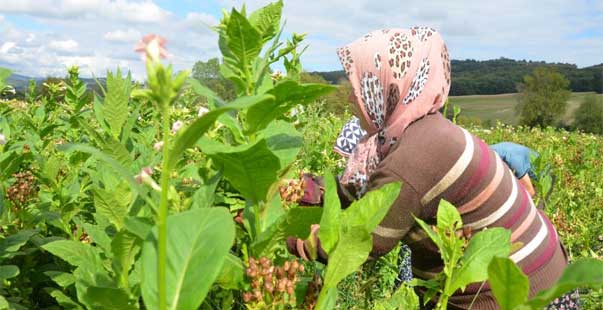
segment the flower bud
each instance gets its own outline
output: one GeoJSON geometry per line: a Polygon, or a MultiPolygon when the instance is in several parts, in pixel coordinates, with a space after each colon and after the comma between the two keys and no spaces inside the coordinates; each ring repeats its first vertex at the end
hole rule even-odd
{"type": "Polygon", "coordinates": [[[153,147],[156,151],[160,151],[162,149],[164,142],[165,141],[158,141],[160,142],[156,142],[153,147]]]}
{"type": "Polygon", "coordinates": [[[1,134],[0,135],[0,145],[5,145],[7,143],[7,139],[6,139],[5,135],[1,134]]]}

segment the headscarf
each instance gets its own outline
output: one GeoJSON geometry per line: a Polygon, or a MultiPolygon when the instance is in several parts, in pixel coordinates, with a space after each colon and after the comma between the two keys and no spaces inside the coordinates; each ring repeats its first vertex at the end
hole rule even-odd
{"type": "Polygon", "coordinates": [[[352,185],[357,197],[361,197],[366,192],[369,178],[381,160],[387,156],[391,146],[395,144],[404,131],[411,123],[427,114],[436,112],[446,101],[450,87],[450,61],[448,51],[440,35],[434,29],[427,27],[415,27],[408,29],[386,29],[374,31],[337,50],[338,56],[351,83],[356,99],[353,103],[359,115],[368,126],[364,135],[360,136],[361,132],[357,130],[352,135],[346,128],[359,128],[359,121],[354,119],[346,125],[336,143],[335,150],[350,157],[345,170],[339,181],[344,185],[352,185]]]}

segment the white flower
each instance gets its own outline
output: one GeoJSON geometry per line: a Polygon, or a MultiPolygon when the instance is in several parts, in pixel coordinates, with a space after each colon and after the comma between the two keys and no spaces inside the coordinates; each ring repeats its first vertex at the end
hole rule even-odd
{"type": "Polygon", "coordinates": [[[160,142],[155,143],[153,147],[156,151],[160,151],[162,149],[164,142],[162,141],[158,141],[160,142]]]}
{"type": "Polygon", "coordinates": [[[0,145],[5,145],[7,142],[5,135],[1,134],[0,135],[0,145]]]}
{"type": "Polygon", "coordinates": [[[174,122],[171,129],[173,134],[174,134],[180,130],[183,126],[185,124],[181,121],[179,120],[175,122],[174,122]]]}
{"type": "Polygon", "coordinates": [[[198,117],[200,117],[209,112],[209,109],[206,108],[202,106],[202,107],[199,108],[198,113],[198,117]]]}

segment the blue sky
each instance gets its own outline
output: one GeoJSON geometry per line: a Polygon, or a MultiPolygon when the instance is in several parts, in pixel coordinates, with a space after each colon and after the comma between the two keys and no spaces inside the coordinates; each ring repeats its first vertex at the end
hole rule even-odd
{"type": "MultiPolygon", "coordinates": [[[[428,1],[422,0],[354,0],[285,0],[284,17],[287,21],[287,32],[308,33],[307,42],[310,46],[302,59],[306,70],[340,70],[334,50],[374,29],[419,26],[430,26],[440,31],[446,41],[453,59],[490,59],[502,57],[555,62],[575,63],[580,67],[603,63],[603,0],[501,0],[497,1],[441,0],[428,1]]],[[[217,37],[207,26],[218,23],[222,8],[240,7],[244,1],[232,0],[35,0],[0,0],[0,66],[8,67],[18,73],[32,76],[65,75],[66,67],[77,63],[85,76],[104,76],[106,71],[119,67],[131,69],[135,77],[143,78],[144,69],[138,57],[132,50],[139,38],[146,33],[157,33],[167,38],[172,62],[178,70],[191,68],[195,61],[218,56],[217,37]]],[[[266,4],[268,0],[245,0],[248,9],[252,10],[266,4]]]]}

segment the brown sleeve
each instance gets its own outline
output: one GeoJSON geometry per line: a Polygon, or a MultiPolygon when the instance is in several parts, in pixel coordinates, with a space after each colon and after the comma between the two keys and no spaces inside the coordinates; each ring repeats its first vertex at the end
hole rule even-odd
{"type": "Polygon", "coordinates": [[[384,167],[380,167],[371,177],[371,181],[369,185],[369,189],[376,189],[388,183],[395,182],[402,182],[400,193],[398,197],[390,208],[385,217],[379,225],[373,232],[373,248],[371,253],[371,257],[375,258],[383,255],[391,251],[416,223],[414,217],[422,217],[422,206],[420,202],[420,197],[413,187],[406,183],[401,177],[384,167]]]}

